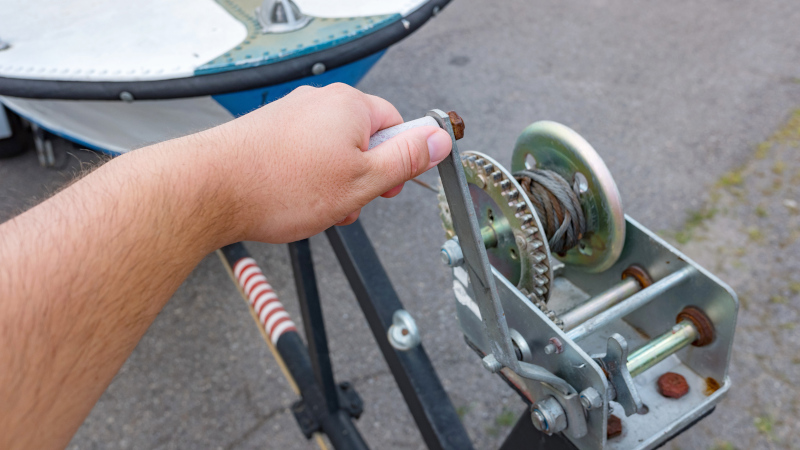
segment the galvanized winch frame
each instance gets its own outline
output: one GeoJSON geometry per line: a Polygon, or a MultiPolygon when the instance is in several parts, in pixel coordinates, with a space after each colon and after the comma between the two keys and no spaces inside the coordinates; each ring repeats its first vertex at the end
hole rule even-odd
{"type": "MultiPolygon", "coordinates": [[[[505,378],[526,402],[540,405],[534,414],[524,413],[501,445],[500,449],[651,448],[661,444],[712,411],[717,401],[731,387],[727,374],[738,304],[735,294],[727,286],[627,216],[625,244],[619,259],[607,271],[591,273],[551,260],[550,311],[561,315],[571,309],[575,320],[566,324],[566,332],[489,264],[471,204],[453,128],[449,115],[435,109],[428,114],[453,139],[453,152],[439,167],[460,241],[454,244],[464,251],[464,265],[453,269],[457,315],[468,343],[481,354],[485,367],[505,378]],[[699,307],[712,319],[716,338],[708,347],[686,347],[633,378],[625,370],[635,357],[628,357],[626,349],[644,347],[648,339],[673,327],[675,315],[688,304],[699,307]],[[690,384],[689,394],[678,400],[665,400],[654,388],[656,376],[668,370],[684,375],[690,384]],[[606,418],[613,405],[616,411],[633,408],[642,413],[624,417],[628,433],[606,441],[606,418]],[[643,289],[619,277],[634,264],[646,268],[654,282],[643,289]],[[537,420],[539,428],[548,420],[564,432],[549,435],[534,428],[537,420]],[[551,413],[560,409],[566,412],[560,416],[551,413]],[[583,304],[584,311],[572,309],[583,304]]],[[[405,311],[360,222],[327,230],[326,234],[426,445],[433,449],[470,449],[472,443],[425,351],[411,314],[405,311]]],[[[291,408],[304,434],[325,433],[335,448],[368,448],[353,422],[363,410],[360,398],[350,383],[335,383],[309,241],[305,240],[289,244],[306,337],[305,344],[296,330],[283,332],[271,346],[301,398],[291,408]]],[[[229,269],[251,257],[239,242],[218,252],[229,269]]],[[[637,367],[649,368],[648,352],[640,352],[637,367]]],[[[431,125],[429,117],[417,125],[431,125]]]]}
{"type": "MultiPolygon", "coordinates": [[[[482,356],[485,368],[499,373],[532,405],[532,419],[539,429],[562,431],[578,449],[623,448],[654,448],[710,412],[731,385],[727,375],[738,308],[737,296],[728,286],[631,218],[625,216],[625,240],[619,258],[608,268],[594,274],[579,266],[567,265],[560,268],[552,286],[547,307],[558,315],[582,306],[581,313],[572,316],[587,320],[569,325],[567,333],[489,263],[462,166],[462,158],[454,139],[452,155],[438,166],[459,248],[464,255],[453,268],[454,290],[459,321],[468,343],[482,356]],[[702,347],[689,346],[697,332],[689,321],[676,325],[676,318],[686,306],[698,308],[712,321],[714,341],[702,347]],[[667,371],[683,374],[690,387],[690,393],[679,399],[666,399],[657,391],[655,378],[667,371]],[[630,266],[643,267],[656,283],[641,290],[620,279],[630,266]],[[613,401],[625,413],[623,434],[609,441],[605,433],[613,401]],[[631,348],[642,348],[629,358],[631,348]],[[634,378],[628,369],[641,374],[634,378]],[[648,344],[652,337],[663,335],[648,344]]],[[[431,112],[447,130],[446,117],[436,109],[431,112]]]]}

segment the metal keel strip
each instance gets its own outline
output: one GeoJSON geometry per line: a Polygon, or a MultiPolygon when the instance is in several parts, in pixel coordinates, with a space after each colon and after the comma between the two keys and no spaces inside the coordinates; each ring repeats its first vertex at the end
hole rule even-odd
{"type": "Polygon", "coordinates": [[[237,261],[233,267],[233,275],[239,284],[255,314],[273,344],[276,344],[281,335],[288,331],[297,331],[296,327],[261,270],[253,258],[246,257],[237,261]]]}

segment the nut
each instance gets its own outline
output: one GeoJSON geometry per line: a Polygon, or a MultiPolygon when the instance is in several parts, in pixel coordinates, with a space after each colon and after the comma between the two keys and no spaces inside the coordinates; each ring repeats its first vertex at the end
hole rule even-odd
{"type": "Polygon", "coordinates": [[[614,415],[610,415],[607,422],[607,438],[612,438],[621,435],[622,431],[622,423],[620,418],[614,415]]]}
{"type": "Polygon", "coordinates": [[[590,410],[600,408],[603,404],[603,400],[600,394],[593,387],[589,387],[580,393],[580,400],[582,405],[586,410],[590,410]]]}
{"type": "Polygon", "coordinates": [[[685,320],[690,320],[694,325],[698,335],[697,339],[691,344],[694,346],[701,347],[710,344],[714,339],[715,330],[712,322],[708,316],[699,308],[694,306],[687,306],[679,313],[676,319],[676,323],[679,323],[685,320]]]}
{"type": "Polygon", "coordinates": [[[659,392],[665,397],[677,399],[688,393],[689,387],[685,377],[677,373],[671,372],[667,372],[659,377],[657,383],[659,392]]]}
{"type": "Polygon", "coordinates": [[[623,280],[629,277],[634,277],[640,285],[642,289],[646,288],[653,284],[652,279],[648,273],[645,269],[637,265],[631,265],[623,271],[621,277],[623,280]]]}
{"type": "Polygon", "coordinates": [[[465,125],[463,119],[454,111],[450,111],[446,114],[448,114],[453,130],[454,136],[456,140],[462,139],[464,135],[465,125]]]}

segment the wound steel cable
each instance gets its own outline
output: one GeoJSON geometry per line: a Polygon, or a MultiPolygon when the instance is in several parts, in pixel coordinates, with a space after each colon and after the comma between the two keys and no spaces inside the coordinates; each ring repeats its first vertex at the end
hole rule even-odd
{"type": "Polygon", "coordinates": [[[577,245],[587,230],[586,220],[580,201],[578,192],[562,177],[555,172],[543,169],[529,169],[514,173],[514,176],[523,188],[534,207],[543,227],[551,251],[557,254],[563,254],[577,245]]]}

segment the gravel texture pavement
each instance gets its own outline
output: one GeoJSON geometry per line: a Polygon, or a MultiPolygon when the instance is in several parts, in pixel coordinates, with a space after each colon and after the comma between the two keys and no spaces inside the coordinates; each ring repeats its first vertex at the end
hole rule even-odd
{"type": "MultiPolygon", "coordinates": [[[[358,87],[392,101],[408,120],[434,108],[458,110],[468,126],[461,150],[480,150],[508,164],[516,136],[530,122],[546,119],[562,122],[580,132],[602,155],[619,185],[627,213],[664,236],[735,288],[742,298],[731,376],[735,385],[715,413],[670,443],[671,449],[800,448],[796,423],[800,410],[800,327],[796,327],[800,302],[800,219],[798,207],[800,184],[800,113],[792,112],[800,106],[800,7],[792,0],[629,2],[618,0],[485,2],[458,0],[410,38],[393,47],[358,87]]],[[[73,449],[314,448],[301,435],[288,408],[295,399],[216,256],[211,255],[200,264],[167,305],[69,445],[73,449]]],[[[405,305],[419,323],[426,348],[478,448],[496,448],[524,407],[503,382],[487,373],[463,341],[455,319],[449,274],[439,262],[438,249],[444,239],[433,194],[410,183],[397,199],[373,201],[364,211],[361,219],[405,305]]],[[[367,406],[358,426],[372,448],[422,448],[422,442],[325,237],[311,238],[337,378],[352,381],[367,406]]],[[[0,162],[0,221],[6,220],[67,182],[81,164],[99,159],[91,152],[74,152],[63,170],[40,169],[32,152],[0,162]]],[[[299,316],[286,246],[247,243],[294,318],[299,316]]],[[[423,179],[434,184],[436,175],[428,172],[423,179]]]]}

